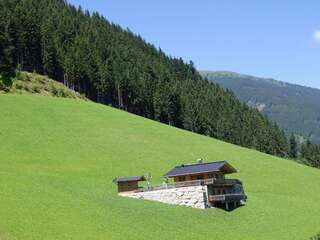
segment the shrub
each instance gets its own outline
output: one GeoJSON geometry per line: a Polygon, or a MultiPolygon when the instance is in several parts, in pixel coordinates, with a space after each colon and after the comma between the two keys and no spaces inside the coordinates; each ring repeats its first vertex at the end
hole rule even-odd
{"type": "Polygon", "coordinates": [[[0,90],[2,90],[6,92],[8,92],[10,89],[13,83],[12,78],[4,73],[0,73],[0,90]]]}
{"type": "Polygon", "coordinates": [[[20,80],[27,81],[31,81],[31,77],[30,74],[26,73],[25,75],[24,73],[24,77],[20,80]]]}
{"type": "Polygon", "coordinates": [[[37,84],[33,84],[32,83],[31,88],[34,93],[41,93],[41,87],[37,84]]]}
{"type": "Polygon", "coordinates": [[[310,238],[310,240],[320,240],[320,233],[310,238]]]}
{"type": "Polygon", "coordinates": [[[5,91],[5,87],[0,79],[0,91],[5,91]]]}
{"type": "Polygon", "coordinates": [[[27,84],[23,84],[23,89],[28,92],[31,92],[32,94],[33,91],[31,87],[27,84]]]}
{"type": "Polygon", "coordinates": [[[51,84],[51,92],[54,96],[58,96],[59,95],[59,91],[54,84],[51,84]]]}
{"type": "Polygon", "coordinates": [[[19,81],[17,81],[14,86],[16,86],[14,87],[18,90],[20,90],[24,88],[24,86],[23,82],[19,81]]]}
{"type": "Polygon", "coordinates": [[[36,82],[42,83],[43,84],[47,83],[47,79],[46,78],[42,76],[36,75],[34,78],[36,82]]]}

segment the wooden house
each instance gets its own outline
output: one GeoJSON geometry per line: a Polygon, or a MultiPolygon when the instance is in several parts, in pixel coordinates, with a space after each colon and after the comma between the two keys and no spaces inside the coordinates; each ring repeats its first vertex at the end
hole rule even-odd
{"type": "Polygon", "coordinates": [[[175,182],[188,181],[206,179],[225,179],[225,175],[228,174],[237,172],[237,170],[233,167],[226,161],[216,161],[214,162],[189,164],[183,164],[175,167],[165,174],[164,173],[164,177],[169,178],[173,178],[175,182]]]}
{"type": "Polygon", "coordinates": [[[112,181],[115,183],[117,183],[118,191],[119,192],[127,192],[134,191],[138,190],[139,187],[138,182],[140,181],[144,181],[146,180],[144,176],[129,176],[127,177],[122,177],[116,178],[112,181]]]}
{"type": "Polygon", "coordinates": [[[205,162],[200,162],[193,164],[183,164],[175,167],[163,175],[166,179],[170,178],[174,180],[172,184],[167,181],[160,185],[148,185],[144,187],[139,187],[138,182],[146,180],[144,176],[132,176],[115,178],[113,182],[117,183],[119,196],[146,199],[184,206],[199,208],[218,207],[222,207],[228,210],[244,203],[247,199],[241,181],[237,179],[228,179],[224,177],[228,174],[236,173],[237,171],[233,166],[226,161],[205,162]]]}
{"type": "Polygon", "coordinates": [[[246,196],[243,189],[242,182],[237,179],[226,179],[225,175],[238,172],[231,164],[226,161],[216,161],[214,162],[201,163],[189,164],[183,164],[175,167],[169,171],[163,176],[166,178],[172,178],[176,186],[180,187],[200,184],[206,186],[207,202],[208,206],[225,206],[226,209],[230,209],[230,203],[232,207],[236,207],[246,201],[246,196]]]}

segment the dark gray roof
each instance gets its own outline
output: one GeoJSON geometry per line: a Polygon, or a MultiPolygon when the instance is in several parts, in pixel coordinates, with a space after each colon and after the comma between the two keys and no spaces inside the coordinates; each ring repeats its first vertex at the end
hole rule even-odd
{"type": "Polygon", "coordinates": [[[200,163],[192,164],[184,165],[186,164],[180,165],[175,167],[165,174],[164,173],[164,177],[170,177],[187,175],[192,174],[205,173],[222,171],[224,173],[230,173],[237,172],[235,168],[230,165],[227,161],[213,161],[215,162],[200,163]]]}
{"type": "Polygon", "coordinates": [[[128,176],[126,177],[120,177],[113,179],[113,182],[118,182],[116,183],[123,182],[139,181],[144,181],[146,180],[144,176],[128,176]]]}

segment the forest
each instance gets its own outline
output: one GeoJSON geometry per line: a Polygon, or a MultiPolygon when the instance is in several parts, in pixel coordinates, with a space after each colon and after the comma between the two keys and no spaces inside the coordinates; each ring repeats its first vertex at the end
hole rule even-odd
{"type": "Polygon", "coordinates": [[[308,140],[307,142],[302,144],[301,147],[300,154],[299,158],[302,159],[303,163],[304,163],[313,167],[320,168],[320,145],[312,143],[308,140]]]}
{"type": "Polygon", "coordinates": [[[215,138],[270,154],[285,157],[289,155],[289,146],[284,132],[275,124],[257,110],[249,107],[245,104],[240,102],[231,91],[226,90],[202,77],[196,69],[193,62],[184,62],[181,58],[177,58],[166,55],[162,50],[148,43],[140,36],[109,21],[98,13],[91,13],[75,7],[62,0],[1,0],[0,5],[0,70],[1,74],[0,87],[5,90],[10,84],[16,69],[46,75],[85,95],[89,99],[104,104],[110,105],[129,112],[173,126],[215,138]]]}

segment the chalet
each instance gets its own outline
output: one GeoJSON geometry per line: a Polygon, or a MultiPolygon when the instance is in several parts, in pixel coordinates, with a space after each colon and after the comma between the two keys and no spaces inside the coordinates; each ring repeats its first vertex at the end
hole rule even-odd
{"type": "Polygon", "coordinates": [[[203,162],[201,161],[194,164],[184,164],[176,166],[162,176],[167,179],[162,185],[148,185],[145,187],[138,187],[138,181],[146,181],[145,177],[141,176],[122,177],[114,179],[113,181],[118,184],[118,191],[121,196],[158,201],[166,203],[198,208],[221,207],[229,210],[245,203],[247,198],[244,192],[243,186],[241,181],[237,179],[228,179],[224,177],[228,174],[236,173],[238,171],[226,161],[203,162]],[[168,183],[168,178],[169,179],[173,179],[172,183],[168,183]]]}
{"type": "Polygon", "coordinates": [[[226,179],[225,176],[227,174],[236,173],[237,171],[233,166],[226,161],[215,161],[213,162],[208,162],[206,163],[200,162],[193,164],[183,164],[175,167],[166,173],[164,177],[168,178],[172,178],[177,186],[186,186],[194,184],[200,184],[206,186],[207,202],[207,206],[220,206],[224,205],[226,209],[229,209],[230,204],[234,207],[244,203],[247,197],[246,196],[243,189],[242,182],[237,179],[226,179]]]}
{"type": "Polygon", "coordinates": [[[175,167],[169,171],[165,174],[163,176],[167,178],[173,178],[175,182],[190,181],[194,180],[209,179],[224,179],[225,174],[235,173],[238,171],[233,167],[226,161],[219,161],[204,163],[203,164],[202,160],[197,163],[193,164],[183,164],[175,167]]]}
{"type": "Polygon", "coordinates": [[[144,181],[146,180],[144,176],[130,176],[126,177],[122,177],[116,178],[112,181],[115,183],[117,183],[118,188],[118,192],[124,192],[135,191],[139,189],[138,182],[140,181],[144,181]]]}

